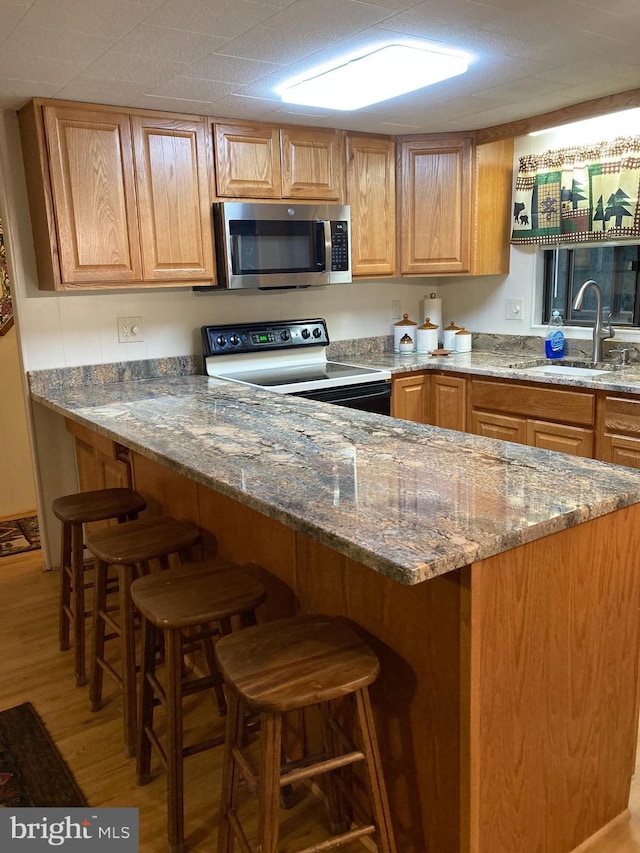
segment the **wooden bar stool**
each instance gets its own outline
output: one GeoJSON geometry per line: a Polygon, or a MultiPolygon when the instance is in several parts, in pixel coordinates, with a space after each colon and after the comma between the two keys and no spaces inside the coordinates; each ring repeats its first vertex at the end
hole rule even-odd
{"type": "Polygon", "coordinates": [[[149,573],[151,561],[157,562],[162,570],[169,567],[169,556],[175,554],[182,560],[188,559],[190,548],[200,540],[200,531],[197,524],[168,517],[157,517],[146,520],[136,520],[87,534],[87,548],[96,558],[93,618],[93,639],[91,656],[90,705],[92,711],[98,711],[102,706],[103,675],[106,671],[116,683],[122,692],[125,749],[128,757],[135,755],[137,722],[135,632],[134,613],[130,593],[131,584],[137,576],[149,573]],[[110,565],[118,567],[119,609],[117,620],[107,606],[107,578],[110,565]],[[105,659],[105,640],[120,638],[120,673],[105,659]],[[112,633],[105,633],[108,625],[112,633]]]}
{"type": "Polygon", "coordinates": [[[226,713],[221,675],[216,664],[212,638],[229,633],[231,629],[231,618],[237,616],[242,627],[256,625],[255,608],[266,598],[266,590],[257,577],[257,566],[229,563],[201,562],[138,578],[131,584],[131,597],[142,618],[142,662],[136,767],[137,783],[142,786],[151,780],[151,751],[154,746],[167,773],[167,813],[168,847],[171,853],[181,853],[184,849],[183,761],[185,757],[221,744],[225,740],[223,735],[185,747],[183,743],[183,697],[214,688],[218,690],[217,701],[219,713],[226,713]],[[183,657],[195,643],[201,643],[208,675],[183,679],[183,657]],[[154,706],[161,703],[166,713],[166,737],[163,746],[153,726],[154,706]],[[164,687],[156,675],[156,651],[161,632],[164,637],[165,666],[164,687]]]}
{"type": "Polygon", "coordinates": [[[112,488],[67,495],[55,499],[52,503],[52,511],[62,523],[62,539],[60,571],[61,575],[59,605],[59,642],[61,650],[68,650],[70,646],[70,627],[73,623],[76,685],[81,686],[86,684],[86,642],[85,619],[88,614],[85,607],[85,591],[90,585],[85,582],[84,542],[83,525],[92,522],[114,519],[121,523],[136,519],[139,512],[146,508],[146,501],[138,492],[128,488],[112,488]]]}
{"type": "Polygon", "coordinates": [[[279,797],[281,788],[320,774],[327,774],[327,799],[332,828],[338,833],[326,841],[303,848],[305,853],[335,849],[366,835],[375,840],[379,853],[396,853],[368,690],[380,671],[378,659],[345,619],[316,615],[306,615],[263,624],[221,638],[216,645],[216,656],[227,685],[228,711],[221,798],[221,814],[218,838],[218,853],[233,853],[235,841],[239,841],[243,852],[277,853],[279,831],[279,797]],[[316,705],[320,705],[324,724],[324,748],[320,754],[281,764],[282,714],[316,705]],[[258,795],[258,844],[251,847],[237,814],[239,775],[244,778],[250,791],[258,795]],[[244,749],[243,723],[245,709],[260,713],[260,752],[258,773],[252,766],[244,749]],[[372,818],[368,817],[340,773],[364,761],[372,818]],[[336,717],[333,701],[344,697],[355,704],[355,719],[359,733],[359,746],[354,746],[336,717]]]}

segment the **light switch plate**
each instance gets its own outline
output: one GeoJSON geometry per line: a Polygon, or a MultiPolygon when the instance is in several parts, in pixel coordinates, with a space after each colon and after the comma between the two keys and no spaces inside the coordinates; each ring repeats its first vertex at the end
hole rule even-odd
{"type": "Polygon", "coordinates": [[[506,299],[506,320],[516,320],[523,321],[523,299],[506,299]]]}
{"type": "Polygon", "coordinates": [[[140,342],[144,340],[144,333],[142,321],[142,317],[117,317],[118,337],[118,341],[122,343],[136,342],[140,342]]]}

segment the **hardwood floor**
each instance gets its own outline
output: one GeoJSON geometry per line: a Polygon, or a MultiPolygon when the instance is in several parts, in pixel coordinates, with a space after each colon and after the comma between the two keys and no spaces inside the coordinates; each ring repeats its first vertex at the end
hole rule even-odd
{"type": "MultiPolygon", "coordinates": [[[[157,853],[166,849],[164,776],[157,769],[150,785],[139,787],[135,784],[133,760],[125,758],[122,743],[122,728],[119,701],[109,681],[105,681],[107,702],[99,713],[91,713],[88,702],[88,687],[76,688],[74,684],[72,652],[60,653],[57,644],[57,618],[58,572],[43,572],[40,551],[0,559],[0,708],[7,708],[29,700],[41,716],[92,806],[130,806],[139,808],[141,853],[157,853]]],[[[221,750],[213,750],[189,758],[185,764],[186,835],[190,851],[213,851],[215,847],[221,750]]],[[[323,809],[310,793],[293,809],[283,813],[281,851],[289,853],[326,836],[323,809]]],[[[596,840],[580,848],[580,853],[635,853],[640,850],[640,776],[638,772],[632,785],[629,818],[624,817],[596,840]]],[[[186,737],[194,737],[205,721],[209,725],[214,714],[212,705],[203,705],[197,698],[187,715],[186,737]]],[[[350,853],[364,850],[363,845],[353,844],[342,849],[350,853]]]]}

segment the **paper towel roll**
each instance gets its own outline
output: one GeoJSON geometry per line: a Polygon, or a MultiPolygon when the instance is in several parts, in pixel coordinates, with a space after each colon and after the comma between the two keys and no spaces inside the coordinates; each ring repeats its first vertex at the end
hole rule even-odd
{"type": "Polygon", "coordinates": [[[421,325],[428,316],[431,322],[438,326],[438,346],[443,347],[443,334],[442,311],[442,299],[431,295],[425,295],[422,304],[423,308],[422,315],[419,325],[421,325]]]}

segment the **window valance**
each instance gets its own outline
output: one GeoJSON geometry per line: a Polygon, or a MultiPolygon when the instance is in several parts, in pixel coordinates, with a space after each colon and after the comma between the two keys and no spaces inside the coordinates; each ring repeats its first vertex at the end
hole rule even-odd
{"type": "Polygon", "coordinates": [[[520,158],[514,198],[512,244],[550,244],[640,238],[640,136],[617,138],[611,141],[532,154],[520,158]]]}

